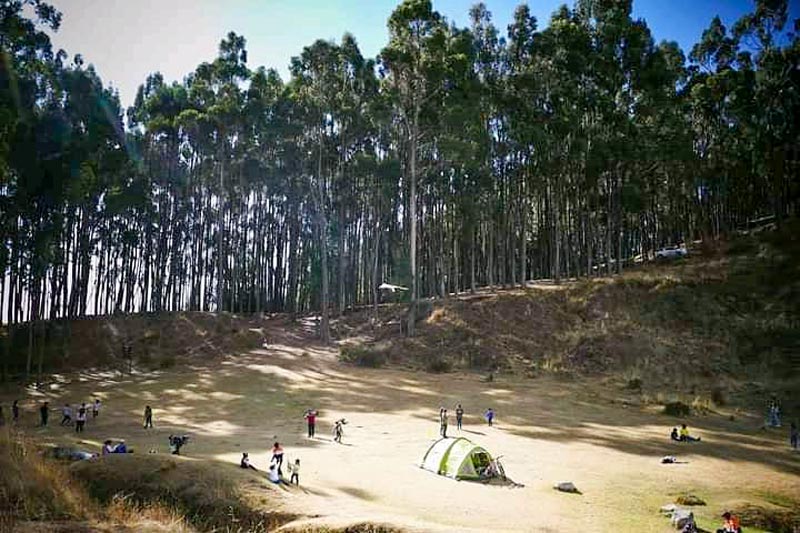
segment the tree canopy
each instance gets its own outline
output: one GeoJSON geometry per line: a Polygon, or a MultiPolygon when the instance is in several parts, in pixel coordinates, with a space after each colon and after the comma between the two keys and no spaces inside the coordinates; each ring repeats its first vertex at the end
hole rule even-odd
{"type": "Polygon", "coordinates": [[[377,302],[382,281],[410,287],[409,333],[413,333],[417,299],[490,286],[516,286],[530,279],[590,276],[617,271],[662,247],[694,240],[716,238],[763,216],[783,220],[799,211],[800,22],[788,20],[786,0],[760,0],[730,29],[715,17],[687,57],[675,42],[655,43],[646,22],[632,18],[632,1],[579,0],[556,11],[544,26],[521,4],[505,32],[494,25],[485,4],[471,8],[469,28],[459,28],[436,11],[429,0],[404,0],[388,18],[389,40],[377,58],[364,58],[352,34],[336,42],[318,40],[291,61],[289,81],[266,67],[251,68],[244,37],[231,32],[220,44],[218,56],[201,64],[181,82],[168,83],[159,72],[147,76],[128,110],[83,57],[53,50],[46,30],[57,31],[62,15],[42,0],[0,1],[0,247],[0,316],[6,325],[93,314],[193,310],[243,312],[322,312],[321,336],[328,339],[328,313],[377,302]]]}

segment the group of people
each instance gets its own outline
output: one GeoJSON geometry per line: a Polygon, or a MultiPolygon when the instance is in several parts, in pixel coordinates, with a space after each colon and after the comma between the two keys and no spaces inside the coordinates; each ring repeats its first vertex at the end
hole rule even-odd
{"type": "MultiPolygon", "coordinates": [[[[277,484],[285,483],[283,476],[282,466],[284,461],[284,451],[280,443],[276,441],[273,446],[272,451],[272,455],[267,473],[267,476],[270,482],[277,484]]],[[[295,484],[299,486],[300,458],[294,460],[294,463],[288,463],[288,469],[290,473],[290,480],[289,484],[295,484]]],[[[259,471],[250,461],[248,452],[243,452],[240,462],[240,467],[244,469],[250,469],[255,471],[259,471]]]]}
{"type": "Polygon", "coordinates": [[[701,441],[701,437],[695,437],[690,434],[686,424],[682,424],[679,431],[677,427],[673,427],[670,436],[671,440],[675,441],[684,442],[697,442],[701,441]]]}
{"type": "MultiPolygon", "coordinates": [[[[447,438],[447,432],[449,420],[448,410],[444,407],[440,407],[439,415],[440,431],[440,436],[443,438],[447,438]]],[[[459,431],[463,429],[463,421],[464,411],[462,404],[458,403],[455,410],[457,428],[459,431]]],[[[494,409],[490,407],[484,412],[484,418],[490,428],[493,424],[495,414],[494,409]]]]}

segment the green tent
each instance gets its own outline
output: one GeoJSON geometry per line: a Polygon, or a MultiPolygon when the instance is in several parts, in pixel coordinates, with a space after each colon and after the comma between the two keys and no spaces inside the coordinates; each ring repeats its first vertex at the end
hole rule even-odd
{"type": "Polygon", "coordinates": [[[480,479],[480,474],[489,464],[492,459],[488,451],[465,438],[442,438],[433,443],[424,456],[420,467],[435,473],[456,479],[480,479]]]}

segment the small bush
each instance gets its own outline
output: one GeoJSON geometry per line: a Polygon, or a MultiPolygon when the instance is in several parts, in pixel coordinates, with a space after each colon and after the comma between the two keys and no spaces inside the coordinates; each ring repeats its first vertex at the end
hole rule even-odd
{"type": "Polygon", "coordinates": [[[670,416],[675,416],[680,417],[687,416],[691,414],[691,407],[685,403],[678,401],[673,402],[669,402],[664,405],[663,413],[670,416]]]}
{"type": "Polygon", "coordinates": [[[711,393],[711,398],[714,404],[719,407],[726,405],[727,401],[726,397],[725,392],[721,387],[715,387],[711,393]]]}
{"type": "Polygon", "coordinates": [[[374,348],[367,346],[346,345],[341,348],[339,357],[340,361],[357,365],[358,366],[373,368],[378,368],[386,364],[387,360],[385,353],[374,348]]]}
{"type": "Polygon", "coordinates": [[[163,355],[159,360],[158,364],[159,368],[164,369],[173,368],[176,364],[176,359],[174,355],[163,355]]]}
{"type": "Polygon", "coordinates": [[[626,388],[632,390],[641,390],[642,386],[642,380],[639,378],[633,378],[627,381],[626,388]]]}
{"type": "Polygon", "coordinates": [[[428,360],[426,366],[427,372],[438,373],[446,373],[452,371],[452,365],[450,361],[440,357],[436,357],[428,360]]]}
{"type": "Polygon", "coordinates": [[[706,502],[698,497],[692,494],[687,493],[677,497],[676,503],[680,505],[691,506],[705,506],[706,502]]]}

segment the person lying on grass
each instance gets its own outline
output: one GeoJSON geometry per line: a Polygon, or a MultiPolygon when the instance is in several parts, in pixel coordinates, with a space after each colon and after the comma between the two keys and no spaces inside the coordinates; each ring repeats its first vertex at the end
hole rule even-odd
{"type": "Polygon", "coordinates": [[[259,471],[250,463],[249,456],[248,452],[243,452],[242,457],[240,463],[240,467],[244,469],[251,469],[255,471],[259,471]]]}
{"type": "Polygon", "coordinates": [[[697,442],[701,441],[701,437],[694,437],[690,435],[686,424],[682,424],[679,434],[679,440],[685,442],[697,442]]]}

